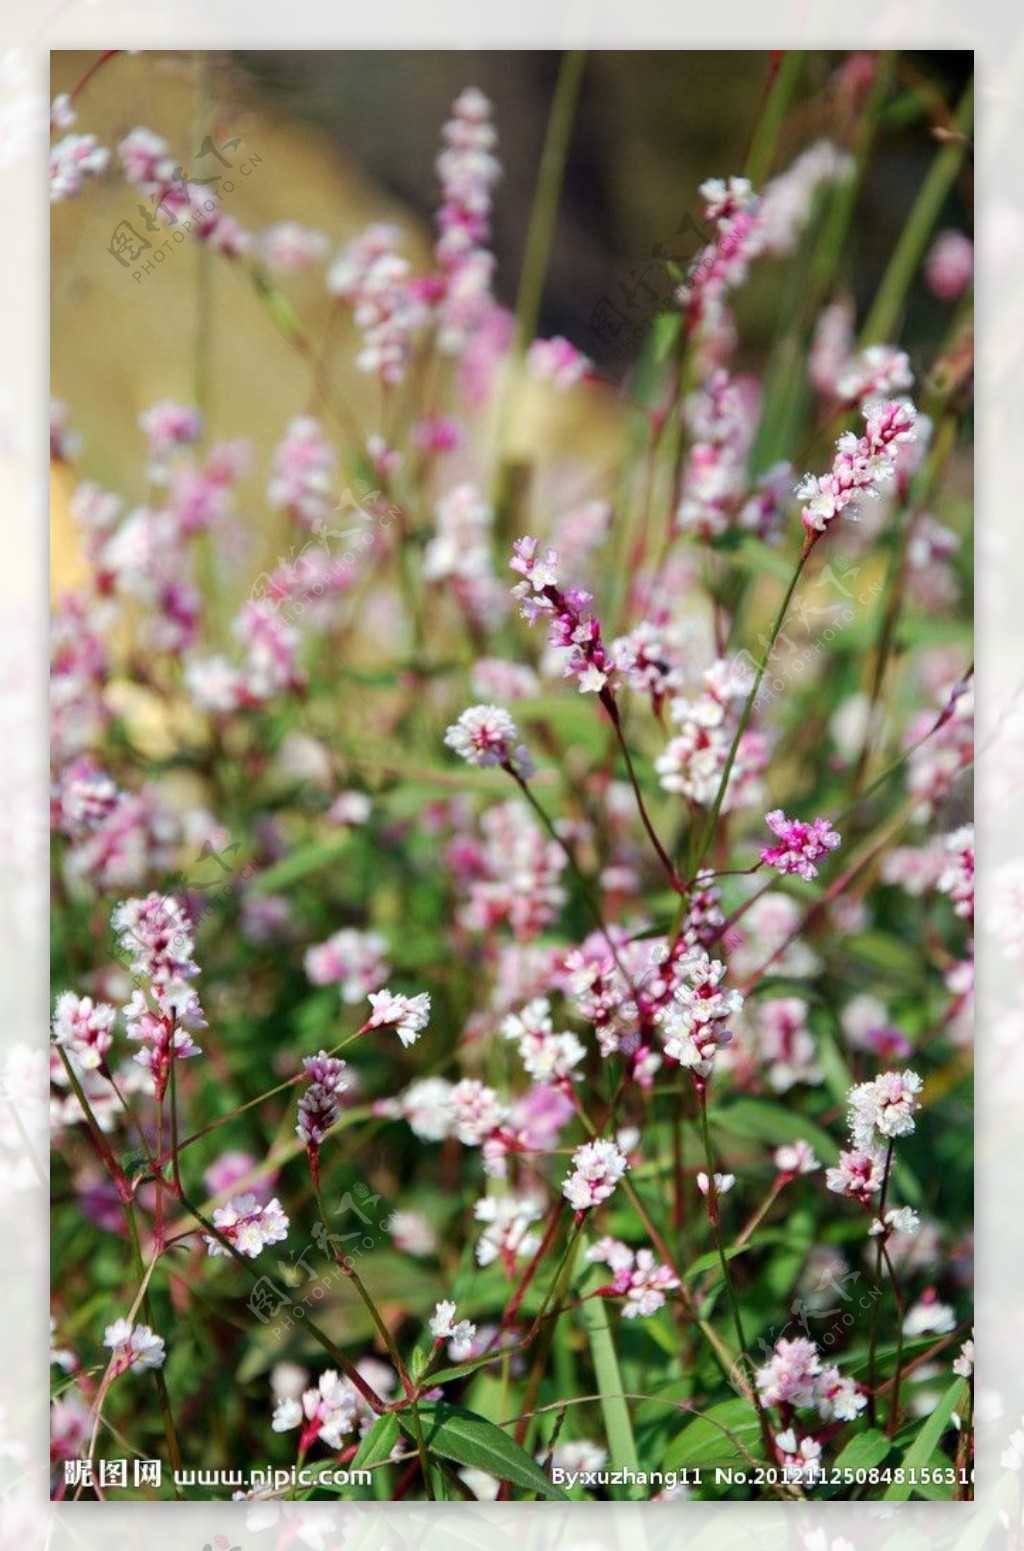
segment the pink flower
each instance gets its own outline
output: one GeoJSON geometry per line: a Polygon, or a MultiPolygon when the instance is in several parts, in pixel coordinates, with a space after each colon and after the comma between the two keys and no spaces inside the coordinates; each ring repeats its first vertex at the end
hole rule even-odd
{"type": "MultiPolygon", "coordinates": [[[[219,1195],[230,1190],[242,1180],[252,1175],[258,1169],[258,1160],[255,1155],[241,1150],[229,1150],[216,1159],[203,1173],[203,1180],[210,1195],[219,1195]]],[[[271,1186],[265,1177],[251,1184],[247,1189],[258,1199],[269,1198],[271,1186]]]]}
{"type": "Polygon", "coordinates": [[[88,177],[102,172],[110,161],[110,151],[100,145],[94,135],[69,134],[50,148],[50,203],[59,202],[79,193],[88,177]]]}
{"type": "Polygon", "coordinates": [[[139,1369],[160,1368],[165,1359],[165,1344],[163,1338],[157,1336],[147,1325],[133,1325],[129,1319],[119,1319],[104,1330],[104,1344],[112,1349],[111,1376],[117,1376],[132,1366],[139,1369]]]}
{"type": "Polygon", "coordinates": [[[831,1191],[849,1196],[866,1204],[881,1188],[884,1172],[884,1159],[877,1151],[856,1150],[841,1152],[838,1166],[828,1168],[826,1172],[826,1186],[831,1191]]]}
{"type": "Polygon", "coordinates": [[[354,1005],[381,987],[390,973],[390,967],[384,958],[385,942],[378,933],[360,931],[354,928],[343,928],[323,943],[309,948],[305,954],[304,965],[307,976],[314,985],[340,984],[343,1002],[354,1005]]]}
{"type": "Polygon", "coordinates": [[[557,554],[548,548],[541,559],[537,559],[537,539],[527,536],[514,542],[511,568],[526,578],[513,588],[513,595],[522,601],[522,616],[532,624],[541,616],[549,618],[549,645],[565,651],[565,676],[576,678],[580,692],[598,693],[610,700],[612,679],[616,672],[616,662],[602,641],[600,624],[589,608],[593,598],[585,590],[573,588],[564,592],[557,584],[557,554]]]}
{"type": "Polygon", "coordinates": [[[902,443],[916,440],[917,411],[908,400],[866,402],[862,407],[866,422],[865,434],[859,438],[852,432],[845,432],[837,441],[837,452],[831,472],[822,476],[806,475],[797,487],[796,495],[807,503],[801,516],[811,542],[814,535],[825,532],[829,524],[845,510],[851,516],[856,516],[858,495],[877,497],[894,478],[897,447],[902,443]]]}
{"type": "Polygon", "coordinates": [[[801,1138],[792,1144],[780,1146],[773,1154],[773,1162],[781,1174],[790,1175],[804,1174],[818,1170],[821,1166],[810,1144],[801,1138]]]}
{"type": "Polygon", "coordinates": [[[531,344],[527,356],[527,368],[538,378],[549,381],[560,390],[569,389],[583,380],[592,369],[592,362],[561,335],[548,340],[538,339],[531,344]]]}
{"type": "Polygon", "coordinates": [[[935,296],[944,301],[955,301],[972,281],[974,260],[973,243],[965,234],[950,229],[938,233],[925,261],[925,281],[935,296]]]}
{"type": "Polygon", "coordinates": [[[919,1095],[923,1086],[920,1075],[908,1069],[901,1073],[894,1071],[884,1072],[872,1081],[853,1086],[848,1096],[851,1137],[856,1148],[867,1149],[876,1146],[879,1137],[889,1140],[912,1133],[915,1128],[914,1115],[920,1107],[919,1095]]]}
{"type": "Polygon", "coordinates": [[[814,863],[841,844],[841,836],[832,829],[829,820],[819,817],[810,824],[796,819],[788,819],[780,808],[766,814],[766,823],[779,838],[779,844],[762,849],[761,862],[785,874],[796,874],[809,881],[817,876],[818,870],[814,863]]]}
{"type": "Polygon", "coordinates": [[[102,1002],[96,1003],[88,996],[81,998],[70,990],[62,993],[57,999],[52,1027],[54,1040],[74,1057],[78,1067],[84,1070],[95,1069],[104,1064],[106,1055],[113,1042],[112,1028],[116,1014],[114,1007],[102,1002]]]}
{"type": "Polygon", "coordinates": [[[508,1117],[507,1107],[501,1103],[495,1090],[476,1079],[464,1078],[451,1089],[447,1097],[456,1137],[466,1146],[482,1146],[486,1140],[504,1124],[508,1117]]]}
{"type": "Polygon", "coordinates": [[[603,1290],[626,1298],[622,1313],[624,1318],[650,1317],[665,1305],[667,1293],[677,1289],[680,1284],[674,1273],[666,1266],[657,1262],[652,1252],[646,1248],[634,1251],[614,1238],[605,1237],[587,1251],[587,1261],[608,1264],[614,1275],[609,1288],[603,1290]]]}
{"type": "Polygon", "coordinates": [[[366,1028],[393,1027],[405,1048],[415,1043],[428,1024],[430,1014],[431,1000],[429,993],[422,993],[411,998],[403,995],[394,995],[387,989],[371,994],[368,999],[373,1010],[366,1028]]]}
{"type": "Polygon", "coordinates": [[[198,409],[169,400],[162,400],[152,405],[139,416],[139,424],[149,442],[151,455],[162,458],[175,448],[193,444],[198,440],[202,430],[202,416],[198,409]]]}
{"type": "Polygon", "coordinates": [[[725,1024],[743,1007],[743,996],[737,991],[721,987],[726,971],[724,964],[699,951],[680,966],[680,977],[673,991],[673,1000],[655,1014],[665,1036],[665,1054],[693,1072],[698,1079],[706,1080],[711,1074],[715,1057],[719,1048],[730,1043],[732,1036],[725,1024]]]}
{"type": "Polygon", "coordinates": [[[257,246],[264,260],[270,269],[285,273],[294,273],[308,268],[325,254],[327,247],[327,239],[322,233],[302,226],[294,221],[284,221],[267,227],[257,238],[257,246]]]}
{"type": "Polygon", "coordinates": [[[821,1367],[820,1357],[814,1342],[801,1337],[790,1339],[779,1339],[770,1358],[756,1373],[755,1378],[763,1403],[770,1406],[789,1405],[799,1406],[813,1403],[821,1367]]]}
{"type": "Polygon", "coordinates": [[[299,1100],[296,1133],[309,1149],[317,1149],[340,1114],[339,1095],[349,1086],[343,1075],[346,1063],[342,1060],[328,1055],[326,1051],[320,1051],[317,1056],[303,1059],[303,1066],[310,1081],[310,1086],[299,1100]]]}
{"type": "Polygon", "coordinates": [[[435,254],[441,277],[438,300],[438,344],[444,354],[459,355],[493,308],[490,285],[495,261],[485,246],[489,242],[492,190],[501,175],[501,166],[493,153],[497,138],[489,100],[477,88],[468,88],[457,98],[442,133],[445,145],[437,160],[436,169],[442,185],[442,200],[437,219],[439,233],[435,254]]]}
{"type": "Polygon", "coordinates": [[[587,1143],[578,1148],[572,1157],[573,1171],[563,1182],[562,1193],[576,1212],[583,1212],[608,1199],[628,1168],[627,1159],[614,1142],[597,1140],[587,1143]]]}
{"type": "Polygon", "coordinates": [[[936,888],[953,899],[956,914],[968,920],[973,926],[974,916],[974,876],[975,866],[974,825],[966,825],[946,837],[944,844],[948,859],[947,864],[937,882],[936,888]]]}
{"type": "MultiPolygon", "coordinates": [[[[283,1241],[287,1236],[289,1221],[276,1197],[263,1206],[253,1193],[230,1198],[226,1205],[213,1211],[212,1220],[214,1225],[241,1255],[255,1259],[265,1246],[283,1241]]],[[[228,1256],[229,1250],[214,1236],[203,1235],[210,1257],[228,1256]]]]}
{"type": "Polygon", "coordinates": [[[489,705],[471,706],[460,715],[457,722],[448,727],[444,740],[445,744],[469,763],[483,768],[499,766],[518,773],[524,780],[533,773],[532,761],[524,745],[517,745],[518,732],[509,714],[500,707],[489,705]]]}
{"type": "Polygon", "coordinates": [[[276,1403],[271,1425],[275,1432],[287,1431],[302,1425],[299,1447],[303,1452],[318,1438],[334,1451],[342,1449],[344,1436],[355,1429],[359,1417],[358,1392],[347,1378],[343,1378],[334,1370],[327,1370],[320,1378],[316,1387],[305,1391],[300,1400],[286,1396],[276,1403]]]}
{"type": "Polygon", "coordinates": [[[283,439],[274,450],[270,479],[267,488],[267,500],[275,510],[282,510],[311,528],[326,520],[332,508],[331,494],[337,459],[336,451],[327,440],[319,423],[313,416],[295,417],[289,424],[283,439]]]}

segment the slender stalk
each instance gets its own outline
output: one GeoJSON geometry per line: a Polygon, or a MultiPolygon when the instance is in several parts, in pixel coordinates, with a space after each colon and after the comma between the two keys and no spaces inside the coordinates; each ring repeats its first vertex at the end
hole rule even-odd
{"type": "Polygon", "coordinates": [[[606,941],[613,959],[628,986],[634,990],[631,978],[622,960],[618,949],[610,933],[589,881],[581,869],[571,848],[558,831],[549,815],[534,795],[528,783],[510,764],[504,767],[513,778],[527,801],[542,823],[546,831],[561,849],[580,885],[585,904],[606,941]]]}
{"type": "MultiPolygon", "coordinates": [[[[698,843],[696,856],[691,860],[688,871],[695,878],[711,845],[740,743],[748,725],[766,668],[812,547],[811,542],[805,542],[798,562],[785,592],[781,606],[772,625],[765,650],[756,672],[754,682],[743,708],[727,757],[720,782],[703,832],[698,843]]],[[[677,939],[686,902],[681,899],[672,933],[673,940],[677,939]]]]}
{"type": "MultiPolygon", "coordinates": [[[[412,1425],[416,1438],[427,1498],[433,1501],[434,1495],[427,1451],[416,1401],[416,1387],[412,1382],[393,1336],[372,1298],[354,1267],[348,1263],[348,1258],[334,1251],[336,1261],[344,1274],[355,1287],[391,1358],[410,1404],[412,1425]]],[[[313,1172],[312,1176],[315,1199],[328,1244],[333,1248],[329,1224],[317,1174],[313,1172]]]]}
{"type": "Polygon", "coordinates": [[[803,63],[803,51],[786,49],[779,60],[773,57],[762,101],[762,108],[743,171],[756,190],[767,175],[781,127],[797,84],[803,63]]]}
{"type": "MultiPolygon", "coordinates": [[[[883,1247],[880,1239],[877,1247],[873,1277],[873,1300],[869,1331],[867,1379],[869,1420],[872,1426],[876,1426],[877,1418],[876,1375],[876,1359],[879,1319],[879,1307],[881,1299],[881,1275],[883,1247]]],[[[884,1216],[894,1152],[894,1141],[890,1139],[887,1146],[881,1190],[877,1213],[878,1219],[884,1223],[884,1216]]]]}
{"type": "Polygon", "coordinates": [[[748,1380],[750,1398],[757,1414],[768,1463],[775,1459],[775,1451],[771,1428],[758,1391],[753,1364],[748,1353],[739,1305],[729,1263],[722,1244],[718,1213],[718,1195],[715,1179],[715,1160],[708,1118],[706,1089],[698,1088],[698,1100],[708,1179],[708,1217],[712,1236],[719,1260],[739,1349],[739,1362],[748,1380]]]}
{"type": "Polygon", "coordinates": [[[512,471],[505,447],[519,389],[519,377],[523,355],[535,334],[557,216],[573,122],[585,60],[585,50],[570,50],[563,54],[540,161],[537,184],[528,227],[516,300],[513,346],[499,400],[496,430],[495,467],[491,504],[495,508],[499,533],[510,496],[512,471]]]}
{"type": "Polygon", "coordinates": [[[535,333],[552,242],[574,118],[586,56],[584,50],[570,50],[563,54],[541,157],[536,194],[528,226],[522,267],[516,301],[514,342],[516,354],[521,356],[535,333]]]}
{"type": "MultiPolygon", "coordinates": [[[[396,1408],[375,1392],[356,1367],[312,1318],[305,1316],[304,1327],[323,1348],[352,1383],[376,1415],[382,1415],[396,1408]]],[[[234,1244],[183,1194],[181,1200],[184,1207],[202,1226],[204,1230],[219,1241],[228,1253],[244,1271],[254,1286],[261,1280],[261,1275],[252,1268],[251,1264],[236,1248],[234,1244]]]]}
{"type": "Polygon", "coordinates": [[[626,766],[628,777],[633,790],[642,823],[673,889],[682,894],[683,889],[676,869],[660,841],[648,814],[634,767],[630,751],[623,732],[620,715],[616,701],[608,689],[603,689],[599,698],[612,723],[626,766]]]}
{"type": "Polygon", "coordinates": [[[889,1416],[886,1431],[891,1435],[895,1432],[899,1421],[899,1396],[904,1354],[904,1336],[903,1327],[905,1315],[905,1306],[902,1292],[892,1260],[884,1243],[884,1234],[879,1245],[881,1255],[889,1275],[897,1308],[896,1351],[889,1416]]]}
{"type": "Polygon", "coordinates": [[[919,266],[943,204],[956,178],[968,147],[967,137],[973,118],[974,81],[972,76],[957,106],[953,119],[955,135],[942,146],[922,184],[916,200],[905,223],[859,338],[859,347],[886,340],[894,330],[907,292],[919,266]]]}
{"type": "MultiPolygon", "coordinates": [[[[182,1466],[182,1456],[163,1369],[159,1367],[154,1370],[154,1374],[168,1450],[168,1457],[174,1470],[180,1470],[182,1466]]],[[[125,1202],[124,1209],[130,1234],[136,1271],[145,1290],[142,1303],[142,1308],[150,1328],[156,1328],[148,1288],[144,1282],[145,1271],[142,1257],[134,1202],[125,1202]]],[[[182,1499],[184,1495],[176,1483],[175,1495],[182,1499]]]]}

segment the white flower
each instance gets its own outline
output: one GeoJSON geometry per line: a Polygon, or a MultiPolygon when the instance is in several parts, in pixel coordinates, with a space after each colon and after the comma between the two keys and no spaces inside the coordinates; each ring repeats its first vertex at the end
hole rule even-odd
{"type": "Polygon", "coordinates": [[[421,993],[410,998],[403,995],[394,995],[386,988],[380,992],[371,994],[368,999],[373,1010],[367,1027],[393,1026],[405,1048],[414,1044],[428,1024],[431,1006],[429,993],[421,993]]]}
{"type": "MultiPolygon", "coordinates": [[[[239,1253],[249,1258],[256,1258],[265,1246],[282,1241],[287,1237],[289,1222],[276,1197],[264,1206],[251,1193],[231,1198],[225,1206],[214,1210],[212,1218],[213,1224],[234,1246],[239,1253]]],[[[203,1235],[210,1256],[229,1256],[229,1250],[213,1236],[203,1235]]]]}
{"type": "Polygon", "coordinates": [[[70,990],[62,993],[57,999],[52,1026],[54,1040],[75,1056],[79,1067],[86,1070],[99,1068],[113,1042],[112,1030],[115,1017],[114,1007],[102,1002],[94,1003],[91,997],[79,997],[70,990]]]}
{"type": "Polygon", "coordinates": [[[955,1328],[956,1320],[953,1308],[940,1302],[932,1291],[928,1291],[908,1311],[903,1323],[903,1334],[912,1338],[927,1334],[943,1335],[955,1328]]]}
{"type": "Polygon", "coordinates": [[[483,1197],[475,1203],[474,1218],[486,1225],[476,1248],[476,1262],[482,1266],[490,1265],[500,1257],[510,1267],[517,1258],[525,1259],[533,1255],[541,1243],[540,1236],[531,1227],[543,1217],[545,1202],[541,1196],[529,1194],[510,1194],[499,1197],[483,1197]]]}
{"type": "Polygon", "coordinates": [[[974,1342],[973,1335],[964,1342],[959,1355],[954,1360],[952,1364],[953,1372],[963,1378],[968,1379],[972,1377],[974,1369],[974,1342]]]}
{"type": "Polygon", "coordinates": [[[344,1435],[353,1430],[358,1419],[358,1393],[353,1385],[334,1370],[328,1370],[320,1377],[317,1387],[304,1391],[301,1402],[288,1396],[277,1401],[271,1423],[273,1431],[284,1432],[299,1426],[305,1418],[304,1441],[317,1436],[332,1449],[341,1449],[344,1435]]]}
{"type": "Polygon", "coordinates": [[[133,1326],[129,1319],[119,1319],[104,1330],[104,1344],[112,1349],[112,1372],[118,1374],[132,1367],[142,1369],[162,1367],[165,1359],[165,1344],[163,1338],[158,1336],[146,1325],[133,1326]]]}
{"type": "Polygon", "coordinates": [[[871,1236],[887,1235],[893,1231],[906,1235],[916,1234],[920,1226],[920,1218],[914,1210],[908,1207],[888,1210],[883,1220],[875,1219],[868,1231],[871,1236]]]}
{"type": "Polygon", "coordinates": [[[856,1085],[848,1095],[850,1129],[854,1147],[861,1150],[870,1150],[880,1137],[891,1139],[912,1133],[915,1127],[914,1114],[920,1107],[919,1095],[923,1086],[921,1078],[912,1070],[901,1073],[893,1071],[883,1073],[873,1081],[856,1085]]]}
{"type": "Polygon", "coordinates": [[[454,1349],[452,1355],[457,1357],[459,1349],[470,1348],[476,1334],[476,1326],[468,1320],[455,1321],[456,1305],[454,1301],[443,1300],[436,1305],[435,1313],[428,1324],[435,1341],[450,1340],[454,1349]]]}
{"type": "Polygon", "coordinates": [[[484,768],[499,765],[514,769],[525,779],[533,773],[532,761],[525,747],[517,744],[518,732],[514,722],[505,709],[492,705],[478,705],[467,708],[456,722],[448,727],[444,739],[445,744],[469,763],[484,768]]]}
{"type": "Polygon", "coordinates": [[[573,1069],[586,1057],[585,1048],[575,1034],[570,1032],[555,1033],[550,1015],[550,1004],[546,998],[538,997],[527,1003],[518,1014],[510,1014],[501,1023],[501,1032],[505,1038],[516,1043],[526,1072],[539,1083],[549,1085],[575,1076],[573,1069]]]}
{"type": "MultiPolygon", "coordinates": [[[[715,1172],[713,1178],[717,1195],[723,1195],[731,1191],[735,1183],[735,1176],[731,1174],[715,1172]]],[[[707,1196],[709,1192],[709,1175],[703,1171],[699,1171],[696,1176],[697,1187],[702,1195],[707,1196]]]]}
{"type": "Polygon", "coordinates": [[[608,1452],[603,1446],[589,1440],[575,1440],[556,1445],[551,1457],[552,1465],[568,1472],[596,1472],[604,1468],[608,1461],[608,1452]]]}
{"type": "Polygon", "coordinates": [[[573,1155],[574,1172],[567,1176],[562,1187],[563,1194],[575,1211],[584,1211],[604,1201],[611,1195],[628,1168],[627,1159],[614,1142],[594,1141],[579,1147],[573,1155]]]}
{"type": "Polygon", "coordinates": [[[795,1143],[779,1147],[773,1155],[773,1161],[780,1172],[785,1173],[803,1174],[813,1172],[821,1168],[821,1164],[809,1143],[800,1138],[795,1143]]]}
{"type": "Polygon", "coordinates": [[[391,1214],[384,1226],[392,1238],[397,1248],[404,1253],[419,1257],[433,1255],[437,1248],[437,1235],[432,1225],[423,1214],[413,1211],[396,1211],[391,1214]]]}

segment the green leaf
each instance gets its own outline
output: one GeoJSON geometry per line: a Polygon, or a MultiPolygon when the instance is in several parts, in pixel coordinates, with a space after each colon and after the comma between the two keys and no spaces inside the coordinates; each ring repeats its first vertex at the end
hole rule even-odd
{"type": "Polygon", "coordinates": [[[666,1454],[662,1467],[667,1470],[685,1467],[706,1468],[744,1461],[752,1454],[759,1457],[760,1425],[755,1408],[741,1397],[714,1405],[703,1416],[688,1424],[666,1454]]]}
{"type": "Polygon", "coordinates": [[[253,878],[249,888],[257,892],[273,892],[289,886],[312,872],[317,871],[338,859],[352,844],[351,836],[347,834],[318,841],[294,851],[253,878]]]}
{"type": "MultiPolygon", "coordinates": [[[[609,1326],[607,1305],[602,1297],[591,1297],[582,1302],[580,1310],[582,1322],[586,1330],[593,1360],[610,1457],[620,1469],[639,1470],[639,1461],[615,1346],[609,1326]]],[[[636,1489],[631,1486],[626,1490],[629,1497],[636,1495],[636,1489]]]]}
{"type": "MultiPolygon", "coordinates": [[[[930,1463],[931,1457],[948,1426],[953,1411],[963,1409],[967,1388],[965,1382],[958,1378],[949,1387],[923,1423],[914,1441],[903,1455],[902,1465],[908,1474],[930,1463]]],[[[910,1480],[893,1483],[884,1494],[885,1500],[908,1500],[916,1488],[910,1480]]]]}
{"type": "Polygon", "coordinates": [[[868,1429],[852,1438],[835,1460],[835,1468],[844,1470],[871,1469],[880,1464],[890,1452],[893,1446],[891,1439],[876,1429],[868,1429]]]}
{"type": "MultiPolygon", "coordinates": [[[[444,1401],[432,1403],[421,1403],[418,1408],[426,1446],[429,1452],[454,1462],[483,1470],[501,1481],[507,1481],[548,1500],[569,1501],[565,1493],[555,1486],[523,1448],[497,1426],[472,1412],[444,1401]]],[[[393,1413],[401,1429],[411,1440],[416,1441],[411,1419],[407,1412],[393,1413]]]]}
{"type": "Polygon", "coordinates": [[[839,1146],[831,1136],[813,1122],[783,1106],[763,1100],[743,1098],[729,1104],[709,1109],[709,1123],[733,1134],[775,1145],[789,1144],[799,1139],[808,1141],[823,1162],[833,1162],[838,1158],[839,1146]]]}
{"type": "Polygon", "coordinates": [[[351,1463],[351,1469],[361,1468],[370,1469],[388,1459],[399,1440],[400,1432],[398,1421],[394,1412],[377,1417],[364,1437],[356,1454],[351,1463]]]}

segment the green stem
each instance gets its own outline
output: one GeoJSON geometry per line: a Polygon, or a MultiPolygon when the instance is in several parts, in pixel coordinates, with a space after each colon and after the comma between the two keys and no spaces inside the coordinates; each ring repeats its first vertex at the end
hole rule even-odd
{"type": "Polygon", "coordinates": [[[944,202],[956,178],[968,146],[967,136],[973,119],[974,82],[972,77],[959,102],[953,118],[955,137],[945,143],[935,158],[906,221],[859,338],[859,348],[890,338],[897,323],[904,299],[921,261],[944,202]]]}
{"type": "MultiPolygon", "coordinates": [[[[880,1237],[877,1247],[873,1280],[873,1299],[869,1331],[867,1375],[869,1418],[872,1426],[876,1426],[877,1416],[876,1383],[876,1356],[879,1320],[879,1307],[881,1299],[881,1275],[883,1247],[880,1237]]],[[[894,1143],[891,1138],[888,1143],[877,1215],[879,1220],[884,1223],[884,1216],[894,1152],[894,1143]]]]}
{"type": "Polygon", "coordinates": [[[617,704],[610,691],[603,689],[600,695],[601,702],[612,723],[625,763],[629,780],[634,794],[643,826],[673,889],[679,893],[683,892],[677,871],[659,839],[648,814],[637,777],[629,748],[624,736],[617,704]]]}
{"type": "MultiPolygon", "coordinates": [[[[382,1415],[395,1408],[382,1399],[366,1381],[355,1366],[311,1317],[305,1316],[304,1327],[329,1355],[362,1396],[376,1416],[382,1415]]],[[[245,1272],[250,1282],[255,1286],[262,1280],[262,1274],[253,1269],[249,1260],[242,1256],[231,1241],[183,1194],[181,1198],[182,1205],[211,1236],[219,1241],[228,1253],[245,1272]]]]}
{"type": "Polygon", "coordinates": [[[708,1214],[710,1228],[720,1264],[739,1349],[739,1362],[748,1381],[750,1397],[759,1421],[767,1461],[771,1463],[776,1458],[771,1428],[758,1391],[753,1364],[747,1350],[739,1304],[728,1260],[722,1242],[718,1218],[718,1195],[715,1179],[715,1160],[709,1126],[706,1091],[702,1089],[697,1092],[708,1179],[708,1214]]]}
{"type": "Polygon", "coordinates": [[[516,300],[513,346],[501,392],[497,418],[495,472],[491,498],[498,534],[510,500],[513,471],[506,453],[506,444],[517,397],[522,359],[535,334],[554,232],[573,123],[585,59],[585,50],[569,50],[563,54],[539,166],[537,185],[529,221],[516,300]]]}
{"type": "Polygon", "coordinates": [[[744,174],[757,190],[769,171],[778,136],[803,66],[803,52],[798,50],[786,50],[777,66],[763,102],[763,108],[751,144],[744,169],[744,174]]]}
{"type": "Polygon", "coordinates": [[[534,336],[554,232],[572,128],[585,60],[585,50],[569,50],[563,55],[541,157],[536,194],[528,227],[516,304],[514,346],[517,356],[521,356],[534,336]]]}
{"type": "MultiPolygon", "coordinates": [[[[689,870],[692,879],[698,874],[712,841],[740,743],[748,725],[768,663],[812,546],[806,542],[787,588],[781,606],[773,623],[765,650],[756,672],[753,685],[745,703],[729,751],[713,804],[703,833],[698,844],[697,855],[690,863],[689,870]]],[[[673,928],[673,939],[677,936],[685,905],[684,898],[680,903],[673,928]]]]}
{"type": "MultiPolygon", "coordinates": [[[[610,1458],[616,1468],[639,1472],[639,1461],[627,1402],[624,1397],[624,1386],[609,1323],[605,1300],[599,1297],[588,1299],[582,1303],[580,1313],[590,1347],[610,1458]]],[[[630,1496],[636,1495],[638,1489],[632,1486],[629,1491],[630,1496]]]]}
{"type": "MultiPolygon", "coordinates": [[[[371,1296],[353,1266],[346,1263],[348,1258],[335,1252],[335,1259],[345,1275],[355,1287],[392,1360],[403,1388],[409,1400],[413,1431],[416,1437],[426,1495],[431,1500],[435,1499],[429,1466],[429,1460],[415,1396],[416,1392],[394,1338],[371,1296]]],[[[328,1245],[331,1245],[331,1233],[318,1178],[314,1172],[312,1179],[315,1198],[328,1245]]]]}
{"type": "MultiPolygon", "coordinates": [[[[163,1422],[170,1463],[175,1471],[181,1470],[182,1464],[181,1450],[171,1407],[163,1367],[158,1367],[153,1370],[163,1422]]],[[[124,1202],[123,1206],[129,1229],[136,1272],[139,1277],[141,1285],[145,1276],[145,1269],[142,1257],[134,1202],[124,1202]]],[[[150,1328],[155,1330],[156,1324],[153,1315],[148,1285],[143,1295],[142,1308],[150,1328]]],[[[175,1484],[176,1497],[183,1498],[185,1493],[175,1484]]]]}

